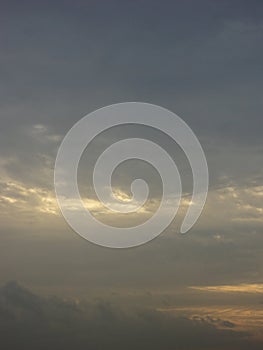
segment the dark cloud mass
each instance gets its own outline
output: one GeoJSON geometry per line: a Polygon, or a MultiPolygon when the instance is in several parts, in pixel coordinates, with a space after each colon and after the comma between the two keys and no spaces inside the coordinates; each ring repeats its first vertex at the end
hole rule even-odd
{"type": "Polygon", "coordinates": [[[123,309],[104,300],[81,305],[54,297],[46,299],[33,294],[13,281],[0,289],[0,305],[1,347],[7,350],[24,349],[117,349],[170,349],[245,349],[249,347],[253,349],[259,349],[257,343],[250,338],[249,334],[233,331],[234,324],[222,320],[204,319],[191,320],[186,318],[175,316],[170,316],[153,310],[141,308],[137,309],[123,309]],[[219,330],[215,326],[221,323],[225,326],[225,330],[219,330]]]}

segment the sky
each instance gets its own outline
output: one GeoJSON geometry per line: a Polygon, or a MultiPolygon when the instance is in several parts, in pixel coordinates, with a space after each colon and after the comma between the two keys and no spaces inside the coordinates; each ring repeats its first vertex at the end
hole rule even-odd
{"type": "MultiPolygon", "coordinates": [[[[132,337],[131,328],[143,348],[170,349],[178,337],[177,349],[223,349],[262,348],[263,262],[262,208],[263,190],[262,134],[263,124],[263,66],[263,2],[255,0],[144,1],[81,1],[0,1],[0,220],[0,315],[9,332],[25,332],[24,341],[34,345],[36,340],[22,328],[23,322],[45,324],[44,334],[54,334],[53,323],[59,323],[58,339],[71,328],[70,323],[85,323],[95,339],[100,325],[106,329],[110,323],[116,332],[123,323],[123,337],[117,345],[106,334],[104,339],[115,350],[132,337]],[[112,184],[117,197],[124,200],[130,196],[130,184],[136,177],[143,177],[149,185],[149,201],[141,212],[127,215],[111,213],[100,204],[92,188],[93,167],[99,155],[114,142],[130,137],[142,137],[156,142],[167,151],[176,162],[181,175],[184,195],[178,215],[172,223],[158,238],[137,248],[118,250],[99,247],[78,236],[66,223],[56,201],[53,181],[55,160],[59,145],[70,128],[85,115],[101,107],[127,101],[146,102],[164,107],[179,115],[192,129],[202,145],[207,159],[210,181],[207,201],[202,215],[187,235],[179,235],[178,229],[189,204],[192,187],[191,169],[181,149],[165,135],[151,128],[135,125],[117,127],[102,133],[86,149],[81,159],[78,176],[80,192],[86,206],[99,220],[117,227],[128,227],[148,219],[158,207],[162,191],[159,175],[152,167],[140,161],[132,160],[120,166],[114,174],[112,184]],[[17,319],[17,310],[22,310],[22,321],[17,319]],[[63,325],[64,316],[70,320],[69,324],[63,325]],[[203,343],[204,334],[208,342],[203,343]]],[[[82,327],[78,335],[78,348],[96,341],[84,339],[82,327]]],[[[18,347],[6,339],[11,349],[18,347]]]]}

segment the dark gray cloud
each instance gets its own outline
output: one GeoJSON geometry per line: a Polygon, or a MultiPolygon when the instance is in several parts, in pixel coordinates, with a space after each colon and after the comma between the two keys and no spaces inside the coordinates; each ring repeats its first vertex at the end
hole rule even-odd
{"type": "Polygon", "coordinates": [[[37,296],[12,281],[0,290],[0,312],[1,334],[1,346],[7,349],[19,349],[23,348],[32,349],[38,348],[43,349],[49,348],[56,349],[81,349],[85,348],[94,349],[135,349],[181,349],[245,349],[249,347],[253,349],[260,349],[260,344],[250,338],[248,334],[232,330],[236,325],[223,320],[207,318],[190,320],[184,317],[172,316],[144,308],[128,308],[124,309],[117,305],[102,300],[95,303],[87,303],[83,305],[67,302],[55,297],[47,299],[37,296]],[[219,324],[224,325],[224,329],[215,328],[219,324]]]}
{"type": "MultiPolygon", "coordinates": [[[[112,103],[129,100],[137,100],[160,104],[173,110],[186,120],[200,138],[208,157],[211,173],[211,183],[220,183],[219,176],[226,175],[238,181],[262,172],[261,162],[262,98],[262,68],[263,48],[262,43],[263,25],[260,15],[263,5],[258,1],[233,1],[229,2],[191,1],[182,2],[166,1],[162,4],[156,1],[137,3],[115,1],[110,3],[89,1],[63,2],[63,6],[49,2],[14,2],[2,4],[1,25],[1,64],[2,68],[1,89],[1,153],[8,158],[15,153],[20,160],[19,164],[14,165],[12,173],[26,177],[23,167],[39,168],[42,154],[54,157],[57,144],[42,144],[43,134],[33,140],[25,131],[38,124],[47,125],[50,135],[62,135],[82,116],[96,108],[112,103]],[[249,166],[244,168],[244,158],[249,161],[249,166]]],[[[36,172],[35,178],[39,179],[41,175],[36,172]]]]}

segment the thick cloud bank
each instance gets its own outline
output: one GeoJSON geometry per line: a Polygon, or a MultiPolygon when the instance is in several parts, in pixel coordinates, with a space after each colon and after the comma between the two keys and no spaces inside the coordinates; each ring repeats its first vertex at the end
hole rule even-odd
{"type": "Polygon", "coordinates": [[[237,332],[233,324],[229,324],[229,329],[219,330],[213,320],[205,319],[192,320],[175,316],[171,316],[148,309],[124,309],[104,301],[94,303],[80,304],[64,301],[56,297],[48,298],[40,297],[19,286],[16,282],[11,282],[0,289],[0,316],[1,348],[6,350],[11,349],[65,349],[155,349],[244,349],[250,347],[250,349],[260,349],[260,344],[253,343],[248,334],[237,332]]]}

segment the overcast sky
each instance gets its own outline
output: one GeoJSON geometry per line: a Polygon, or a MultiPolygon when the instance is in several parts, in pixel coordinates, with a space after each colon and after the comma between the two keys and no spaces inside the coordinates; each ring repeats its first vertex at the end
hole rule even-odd
{"type": "MultiPolygon", "coordinates": [[[[243,304],[243,295],[238,286],[242,283],[248,284],[246,295],[258,311],[263,292],[255,286],[262,286],[263,260],[262,209],[263,189],[262,133],[263,125],[263,40],[263,2],[258,0],[142,1],[6,1],[0,0],[0,118],[1,122],[0,135],[0,284],[14,279],[40,292],[84,297],[89,294],[130,293],[163,293],[170,296],[169,307],[174,303],[174,295],[179,295],[178,303],[182,306],[189,302],[188,297],[211,303],[209,286],[217,286],[218,305],[226,296],[220,285],[236,286],[237,290],[227,290],[230,302],[234,304],[234,292],[243,304]],[[69,228],[58,209],[54,194],[53,171],[57,150],[66,132],[82,117],[93,110],[110,104],[127,101],[140,101],[159,105],[169,109],[185,120],[199,138],[207,157],[210,176],[210,187],[205,209],[198,222],[186,236],[179,236],[178,229],[188,202],[182,203],[183,207],[176,219],[160,237],[142,247],[120,251],[101,248],[82,239],[69,228]]],[[[155,141],[165,148],[178,163],[185,195],[191,192],[191,172],[186,160],[179,148],[164,135],[145,127],[133,126],[113,129],[100,135],[86,151],[80,165],[79,178],[81,191],[94,215],[117,226],[129,226],[136,220],[145,220],[156,206],[137,216],[112,215],[102,209],[93,192],[88,198],[87,191],[91,186],[92,167],[99,154],[111,143],[126,137],[143,137],[155,141]]],[[[151,203],[158,203],[161,194],[159,177],[152,168],[134,161],[120,168],[112,182],[120,197],[129,194],[131,180],[143,175],[149,182],[151,203]]],[[[162,304],[157,296],[155,304],[162,304]]]]}

